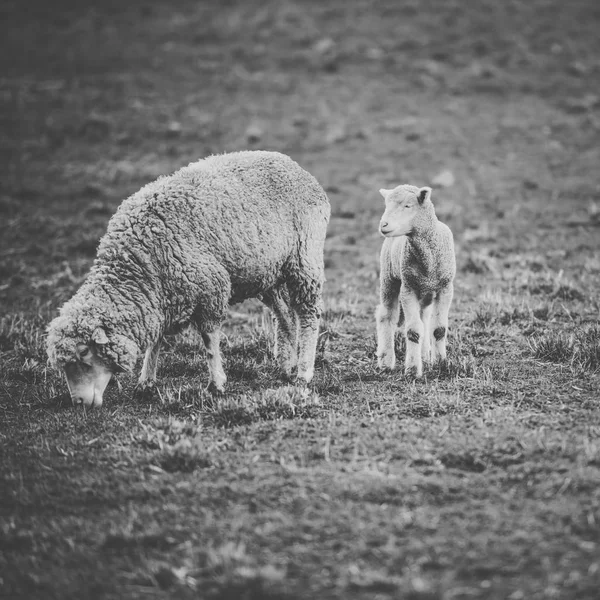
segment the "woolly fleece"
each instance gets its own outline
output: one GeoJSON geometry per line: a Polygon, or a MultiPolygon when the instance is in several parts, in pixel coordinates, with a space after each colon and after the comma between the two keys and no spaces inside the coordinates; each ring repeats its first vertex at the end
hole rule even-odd
{"type": "Polygon", "coordinates": [[[316,314],[321,311],[321,291],[324,280],[323,249],[330,208],[326,194],[315,178],[287,156],[276,152],[246,151],[208,157],[147,185],[123,202],[109,222],[106,234],[101,240],[94,264],[85,282],[49,326],[47,347],[50,364],[57,368],[77,360],[76,345],[94,343],[98,354],[112,370],[132,370],[141,351],[160,340],[163,335],[193,321],[201,331],[209,331],[220,324],[230,303],[238,302],[284,286],[294,307],[316,314]]]}

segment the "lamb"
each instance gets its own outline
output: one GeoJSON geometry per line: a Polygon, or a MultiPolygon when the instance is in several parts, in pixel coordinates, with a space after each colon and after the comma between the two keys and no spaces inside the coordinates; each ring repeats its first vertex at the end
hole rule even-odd
{"type": "Polygon", "coordinates": [[[423,363],[442,364],[446,363],[446,343],[448,327],[448,316],[453,294],[453,283],[456,271],[453,237],[450,228],[437,219],[431,198],[432,188],[401,185],[391,190],[383,189],[379,190],[385,201],[386,207],[380,223],[380,232],[385,237],[380,256],[380,303],[376,309],[378,367],[392,370],[395,365],[394,343],[396,324],[401,325],[405,321],[406,350],[405,363],[405,374],[414,377],[422,377],[423,363]]]}
{"type": "Polygon", "coordinates": [[[50,366],[64,370],[73,403],[91,407],[101,406],[106,386],[114,373],[133,370],[140,351],[146,351],[138,385],[150,387],[156,378],[159,349],[163,336],[191,323],[199,329],[207,352],[211,390],[223,393],[226,380],[219,345],[221,325],[229,305],[257,296],[272,310],[276,323],[276,353],[284,374],[291,378],[294,368],[299,382],[312,381],[324,280],[323,248],[330,211],[328,197],[316,179],[285,154],[262,151],[247,151],[212,156],[189,165],[169,176],[157,179],[124,201],[110,220],[107,231],[100,242],[94,265],[80,289],[62,308],[48,328],[47,349],[50,366]]]}

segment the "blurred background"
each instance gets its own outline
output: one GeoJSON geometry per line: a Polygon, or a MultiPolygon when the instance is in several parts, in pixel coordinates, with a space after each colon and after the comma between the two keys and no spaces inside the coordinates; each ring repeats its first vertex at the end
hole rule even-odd
{"type": "Polygon", "coordinates": [[[329,193],[333,209],[327,257],[329,272],[343,283],[348,264],[372,286],[379,244],[376,229],[382,206],[377,189],[403,183],[432,186],[438,214],[455,229],[463,269],[494,274],[494,260],[506,250],[493,251],[496,237],[507,235],[514,250],[542,247],[537,222],[597,220],[600,109],[600,5],[594,0],[473,1],[449,0],[330,0],[87,1],[24,2],[5,0],[0,9],[0,216],[0,299],[6,306],[57,303],[72,292],[88,269],[107,221],[120,202],[146,182],[208,154],[252,148],[285,151],[315,175],[329,193]]]}

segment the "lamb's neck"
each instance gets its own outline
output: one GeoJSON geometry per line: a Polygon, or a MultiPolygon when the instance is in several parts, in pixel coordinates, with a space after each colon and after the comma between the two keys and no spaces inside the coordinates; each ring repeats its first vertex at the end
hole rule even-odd
{"type": "Polygon", "coordinates": [[[408,237],[410,244],[416,247],[425,245],[429,246],[437,240],[438,222],[439,222],[433,210],[432,211],[422,215],[415,224],[412,232],[408,237]]]}
{"type": "Polygon", "coordinates": [[[437,239],[438,237],[436,223],[437,219],[434,214],[431,219],[419,224],[407,238],[407,251],[412,258],[421,269],[427,270],[431,268],[433,259],[438,243],[437,239]]]}

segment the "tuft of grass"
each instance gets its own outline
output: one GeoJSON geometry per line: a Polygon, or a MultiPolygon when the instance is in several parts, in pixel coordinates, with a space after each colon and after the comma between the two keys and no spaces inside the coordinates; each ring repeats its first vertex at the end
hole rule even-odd
{"type": "Polygon", "coordinates": [[[46,359],[45,348],[45,323],[40,316],[32,318],[21,314],[10,314],[0,317],[0,356],[5,353],[14,357],[20,360],[33,359],[41,363],[45,363],[46,359]]]}
{"type": "Polygon", "coordinates": [[[558,331],[548,332],[540,336],[532,337],[529,341],[530,348],[534,357],[541,360],[566,365],[581,370],[595,372],[600,369],[600,325],[596,325],[586,328],[578,328],[569,333],[558,331]]]}
{"type": "Polygon", "coordinates": [[[178,472],[190,473],[197,469],[204,469],[209,468],[217,464],[213,457],[209,449],[205,448],[201,441],[196,439],[183,438],[173,445],[167,447],[156,457],[156,461],[161,468],[169,473],[178,472]]]}
{"type": "Polygon", "coordinates": [[[239,397],[219,399],[215,401],[212,407],[205,406],[208,410],[206,415],[215,425],[227,427],[267,420],[278,420],[300,418],[313,418],[320,412],[320,402],[318,394],[306,387],[289,385],[281,388],[261,390],[251,394],[245,394],[239,397]]]}
{"type": "Polygon", "coordinates": [[[212,467],[218,463],[212,455],[216,449],[215,445],[208,446],[201,437],[202,427],[199,423],[182,420],[170,417],[166,419],[160,419],[151,424],[143,425],[143,433],[135,437],[136,442],[143,447],[150,450],[158,450],[151,459],[151,463],[170,473],[177,472],[189,473],[197,469],[203,469],[212,467]]]}
{"type": "Polygon", "coordinates": [[[222,599],[229,598],[247,598],[253,600],[263,599],[268,600],[288,597],[280,588],[286,576],[285,569],[275,564],[259,564],[255,556],[248,551],[244,542],[228,541],[217,545],[210,545],[202,551],[198,557],[198,568],[191,571],[190,575],[193,582],[200,578],[208,582],[205,591],[210,593],[209,597],[222,599]]]}

